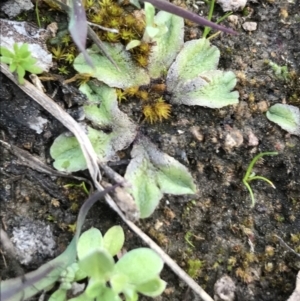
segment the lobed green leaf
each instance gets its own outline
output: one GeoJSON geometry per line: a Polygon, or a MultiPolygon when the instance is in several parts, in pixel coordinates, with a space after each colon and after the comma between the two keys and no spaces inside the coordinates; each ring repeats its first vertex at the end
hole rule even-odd
{"type": "Polygon", "coordinates": [[[186,42],[183,48],[176,58],[175,62],[173,63],[168,72],[166,82],[168,91],[173,92],[176,88],[178,84],[190,80],[197,78],[201,74],[208,71],[215,70],[217,67],[220,55],[218,48],[214,46],[211,46],[209,41],[205,39],[199,39],[186,42]]]}
{"type": "Polygon", "coordinates": [[[152,50],[149,59],[149,64],[148,68],[149,74],[151,78],[157,78],[163,75],[169,68],[179,52],[183,46],[184,42],[184,20],[181,18],[171,14],[161,11],[155,17],[154,22],[158,28],[166,27],[168,31],[161,35],[157,36],[153,38],[154,45],[152,46],[152,50]]]}
{"type": "Polygon", "coordinates": [[[175,104],[196,105],[203,106],[211,108],[220,108],[225,106],[234,104],[238,103],[239,92],[231,90],[236,86],[236,78],[234,73],[230,71],[226,72],[218,70],[203,73],[196,78],[181,83],[173,90],[173,94],[170,102],[175,104]]]}
{"type": "MultiPolygon", "coordinates": [[[[126,148],[134,139],[136,135],[136,125],[131,122],[127,115],[119,110],[117,100],[116,91],[104,84],[97,84],[89,83],[79,89],[86,94],[89,100],[97,104],[84,105],[84,111],[87,119],[97,126],[97,130],[90,127],[87,128],[89,138],[93,146],[95,151],[102,161],[107,161],[113,159],[117,151],[126,148]]],[[[50,149],[50,154],[54,160],[54,167],[61,171],[73,172],[86,169],[87,168],[85,160],[78,142],[76,138],[67,136],[63,134],[56,138],[50,149]]]]}
{"type": "Polygon", "coordinates": [[[131,192],[139,208],[141,218],[149,217],[153,213],[164,193],[168,193],[180,195],[183,194],[192,194],[196,192],[196,187],[190,174],[185,166],[184,166],[173,158],[162,152],[145,137],[141,137],[138,141],[136,141],[131,153],[132,159],[126,170],[125,178],[132,184],[131,192]]]}
{"type": "Polygon", "coordinates": [[[116,64],[119,68],[119,71],[106,56],[101,55],[98,51],[94,46],[90,49],[88,51],[92,62],[95,67],[94,68],[86,64],[85,60],[82,54],[77,57],[74,62],[74,69],[80,73],[88,73],[99,80],[111,87],[123,88],[127,88],[132,86],[136,86],[145,85],[149,84],[150,80],[149,76],[145,70],[138,66],[133,61],[129,52],[125,48],[122,44],[116,43],[117,44],[104,43],[105,46],[111,57],[116,64]]]}

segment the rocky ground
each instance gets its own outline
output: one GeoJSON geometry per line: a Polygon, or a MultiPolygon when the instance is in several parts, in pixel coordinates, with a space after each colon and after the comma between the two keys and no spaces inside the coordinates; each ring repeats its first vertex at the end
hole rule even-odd
{"type": "MultiPolygon", "coordinates": [[[[213,297],[215,282],[227,274],[235,284],[235,301],[285,301],[294,290],[296,276],[300,268],[300,257],[287,250],[277,237],[281,237],[291,248],[300,254],[300,137],[290,135],[268,120],[265,115],[266,109],[276,103],[287,103],[300,107],[300,1],[263,0],[256,3],[248,3],[245,11],[237,13],[224,23],[236,29],[239,34],[235,36],[221,34],[211,40],[221,51],[220,69],[233,70],[238,78],[237,90],[240,94],[240,104],[216,110],[199,107],[173,106],[171,119],[163,123],[153,125],[141,124],[140,131],[147,135],[162,150],[187,166],[194,178],[198,189],[197,197],[183,197],[165,196],[151,218],[139,221],[138,225],[151,237],[213,297]],[[275,184],[276,190],[261,180],[251,183],[257,204],[252,208],[249,194],[243,184],[242,179],[251,160],[257,153],[277,150],[278,156],[266,156],[255,165],[255,172],[268,178],[275,184]],[[276,75],[267,63],[271,61],[281,66],[287,66],[290,73],[287,81],[276,75]],[[246,22],[256,22],[256,29],[249,32],[246,22]]],[[[33,241],[29,252],[25,245],[20,253],[27,254],[18,261],[1,247],[1,278],[5,279],[16,276],[20,271],[19,261],[26,271],[34,269],[63,251],[72,237],[72,226],[76,220],[77,212],[85,197],[84,192],[78,187],[64,187],[75,181],[46,175],[21,164],[17,157],[1,145],[1,182],[0,197],[2,226],[16,243],[33,241]]],[[[1,140],[18,147],[38,157],[51,166],[49,148],[55,137],[65,130],[63,126],[5,77],[1,74],[0,101],[0,118],[1,140]],[[39,124],[38,128],[33,128],[32,123],[39,124]],[[43,127],[44,119],[47,123],[47,128],[43,127]]],[[[86,229],[94,225],[104,232],[112,225],[121,224],[125,228],[127,250],[144,245],[121,221],[107,205],[100,202],[89,215],[85,224],[86,229]]],[[[167,291],[156,300],[198,300],[182,281],[166,268],[161,277],[168,282],[167,291]]],[[[186,39],[199,38],[202,30],[197,27],[186,26],[186,39]]],[[[191,9],[207,12],[205,4],[187,3],[191,9]]],[[[62,106],[67,106],[59,89],[56,99],[62,106]]],[[[134,111],[134,104],[126,104],[125,111],[134,111]]],[[[216,16],[224,14],[221,9],[216,7],[216,16]]],[[[119,166],[115,169],[122,174],[125,168],[119,166]]],[[[80,176],[89,176],[86,172],[80,176]]]]}

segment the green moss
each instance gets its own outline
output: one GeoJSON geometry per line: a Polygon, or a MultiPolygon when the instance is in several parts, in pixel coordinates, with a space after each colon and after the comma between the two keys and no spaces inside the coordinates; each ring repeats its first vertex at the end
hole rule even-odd
{"type": "Polygon", "coordinates": [[[187,265],[188,267],[187,272],[190,277],[194,279],[198,277],[200,277],[199,276],[204,265],[204,261],[202,261],[198,259],[190,259],[187,261],[187,265]]]}

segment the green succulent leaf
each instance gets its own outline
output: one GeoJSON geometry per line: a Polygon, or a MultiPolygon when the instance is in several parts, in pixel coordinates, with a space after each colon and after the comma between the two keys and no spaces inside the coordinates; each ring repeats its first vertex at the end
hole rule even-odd
{"type": "Polygon", "coordinates": [[[16,56],[19,52],[19,48],[20,50],[18,43],[14,43],[13,46],[15,54],[16,56]]]}
{"type": "Polygon", "coordinates": [[[107,135],[107,141],[106,145],[104,144],[102,148],[106,151],[102,153],[97,152],[101,158],[112,158],[117,151],[127,148],[132,142],[135,139],[137,131],[137,127],[129,118],[126,114],[119,110],[118,106],[117,97],[115,89],[109,87],[105,84],[90,82],[88,85],[79,89],[84,92],[89,100],[96,102],[97,103],[84,106],[85,117],[99,128],[103,128],[104,130],[103,134],[107,135]]]}
{"type": "Polygon", "coordinates": [[[24,77],[26,72],[25,72],[24,68],[20,65],[18,65],[17,68],[18,80],[20,84],[24,84],[24,77]]]}
{"type": "Polygon", "coordinates": [[[152,250],[148,248],[140,248],[138,249],[132,250],[125,254],[115,265],[114,272],[127,276],[130,283],[133,285],[137,286],[143,283],[145,283],[153,279],[158,276],[161,271],[163,267],[163,262],[159,255],[152,250]]]}
{"type": "Polygon", "coordinates": [[[75,275],[74,281],[78,282],[79,281],[83,280],[83,279],[87,278],[87,274],[83,271],[79,269],[78,269],[75,275]]]}
{"type": "Polygon", "coordinates": [[[145,70],[138,66],[133,61],[130,54],[123,45],[118,43],[114,44],[104,43],[106,48],[114,62],[116,63],[120,70],[115,67],[106,56],[101,55],[98,51],[94,46],[90,49],[88,51],[92,62],[95,67],[94,68],[86,64],[85,60],[82,54],[77,57],[74,62],[74,69],[80,73],[88,73],[99,80],[112,87],[123,88],[127,88],[132,86],[136,86],[145,85],[149,84],[150,80],[149,76],[145,70]]]}
{"type": "Polygon", "coordinates": [[[234,73],[230,71],[226,72],[218,70],[203,73],[199,76],[191,80],[188,80],[177,85],[177,87],[173,90],[173,94],[170,102],[175,104],[196,105],[212,108],[220,108],[225,106],[234,104],[238,103],[239,92],[231,90],[236,86],[236,78],[234,73]]]}
{"type": "Polygon", "coordinates": [[[25,60],[26,59],[30,57],[31,57],[31,53],[28,49],[29,44],[23,43],[20,47],[19,51],[15,53],[17,54],[16,55],[20,58],[25,60]]]}
{"type": "Polygon", "coordinates": [[[123,246],[125,239],[125,237],[124,232],[121,226],[112,226],[105,234],[103,240],[104,248],[113,256],[117,255],[120,251],[123,246]]]}
{"type": "Polygon", "coordinates": [[[10,64],[9,65],[12,63],[12,58],[6,56],[2,56],[1,58],[0,56],[0,62],[2,62],[6,64],[10,64]]]}
{"type": "Polygon", "coordinates": [[[179,52],[183,46],[184,40],[184,23],[183,19],[174,15],[167,13],[161,10],[155,17],[154,23],[158,26],[158,28],[166,27],[167,31],[160,35],[153,37],[154,46],[152,46],[152,50],[149,59],[149,63],[148,70],[151,78],[157,78],[163,75],[169,68],[179,52]]]}
{"type": "Polygon", "coordinates": [[[78,263],[81,270],[82,270],[90,277],[97,279],[102,279],[103,283],[105,283],[105,280],[109,278],[114,268],[114,262],[113,258],[108,252],[108,251],[102,248],[96,248],[98,249],[94,249],[88,253],[85,257],[81,258],[78,263]]]}
{"type": "Polygon", "coordinates": [[[150,297],[156,297],[162,294],[166,287],[166,282],[161,279],[157,275],[157,277],[139,285],[136,288],[138,292],[150,297]]]}
{"type": "MultiPolygon", "coordinates": [[[[63,134],[56,138],[53,144],[50,149],[50,153],[53,159],[55,159],[53,166],[57,169],[61,171],[73,172],[81,170],[85,170],[87,167],[84,157],[78,142],[75,137],[69,137],[63,134]]],[[[87,129],[88,133],[87,135],[90,140],[93,147],[96,153],[102,161],[107,161],[112,159],[115,152],[111,143],[112,138],[112,134],[107,134],[101,131],[88,127],[87,129]]]]}
{"type": "Polygon", "coordinates": [[[32,57],[28,57],[28,58],[22,60],[21,63],[24,68],[26,67],[24,66],[29,67],[30,67],[30,66],[35,64],[37,61],[36,59],[32,57]]]}
{"type": "Polygon", "coordinates": [[[26,64],[22,64],[23,68],[29,72],[33,74],[39,74],[43,72],[43,69],[39,67],[34,65],[29,65],[27,62],[26,64]]]}
{"type": "Polygon", "coordinates": [[[12,58],[16,57],[15,56],[15,54],[5,47],[1,46],[0,48],[0,52],[1,56],[12,58]]]}
{"type": "Polygon", "coordinates": [[[13,72],[11,73],[15,72],[18,66],[18,64],[13,61],[12,62],[9,67],[10,72],[13,72]]]}
{"type": "Polygon", "coordinates": [[[91,228],[83,233],[80,237],[77,244],[77,255],[79,259],[79,260],[86,256],[88,253],[95,249],[103,247],[104,244],[103,239],[101,232],[97,229],[95,228],[91,228]]]}
{"type": "Polygon", "coordinates": [[[152,143],[146,137],[141,137],[134,145],[131,153],[132,159],[126,170],[125,178],[132,184],[131,192],[140,210],[141,218],[145,218],[151,215],[158,204],[164,193],[169,193],[177,195],[186,194],[194,194],[196,191],[196,187],[190,174],[185,166],[184,166],[173,158],[162,152],[152,143]]]}
{"type": "Polygon", "coordinates": [[[266,114],[267,118],[271,121],[275,123],[285,130],[291,134],[295,135],[300,136],[300,112],[299,108],[296,107],[291,105],[283,104],[276,104],[269,108],[269,109],[266,114]]]}
{"type": "Polygon", "coordinates": [[[29,52],[28,47],[29,45],[27,43],[23,43],[19,48],[19,52],[22,53],[29,52]]]}

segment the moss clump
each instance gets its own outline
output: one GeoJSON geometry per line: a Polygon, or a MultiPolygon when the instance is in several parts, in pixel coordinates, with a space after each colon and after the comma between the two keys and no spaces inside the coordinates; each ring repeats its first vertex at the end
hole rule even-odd
{"type": "Polygon", "coordinates": [[[187,272],[190,277],[194,279],[200,276],[201,271],[204,265],[204,261],[202,261],[198,259],[189,259],[187,262],[187,268],[188,266],[187,272]]]}
{"type": "MultiPolygon", "coordinates": [[[[145,28],[145,19],[143,14],[138,11],[134,11],[132,7],[123,3],[119,4],[118,1],[112,0],[105,0],[101,1],[95,0],[85,0],[84,4],[88,21],[106,28],[117,29],[118,33],[98,29],[94,27],[95,32],[102,41],[106,41],[112,43],[121,43],[126,46],[131,40],[142,40],[145,28]]],[[[151,44],[149,43],[142,42],[139,46],[132,48],[130,52],[134,61],[141,67],[147,68],[149,56],[151,52],[151,44]]]]}

